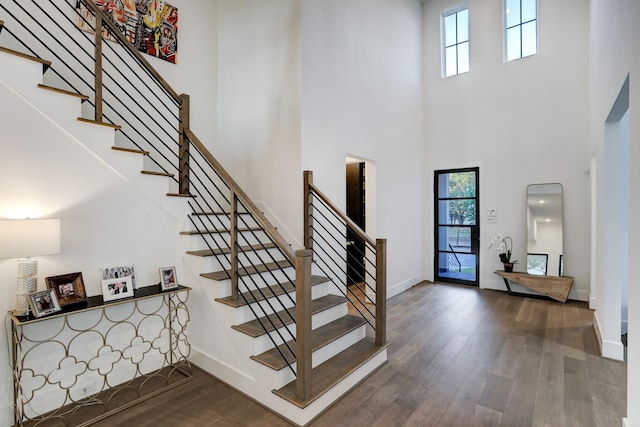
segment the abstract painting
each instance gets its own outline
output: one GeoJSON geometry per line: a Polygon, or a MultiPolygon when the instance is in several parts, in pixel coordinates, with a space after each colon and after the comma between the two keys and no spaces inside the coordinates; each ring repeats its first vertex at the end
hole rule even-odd
{"type": "MultiPolygon", "coordinates": [[[[162,0],[94,0],[95,4],[113,21],[127,39],[141,52],[173,63],[177,62],[178,9],[162,0]]],[[[77,24],[80,29],[93,33],[95,26],[95,18],[82,1],[76,0],[77,24]]],[[[115,38],[105,30],[102,36],[115,42],[115,38]]]]}

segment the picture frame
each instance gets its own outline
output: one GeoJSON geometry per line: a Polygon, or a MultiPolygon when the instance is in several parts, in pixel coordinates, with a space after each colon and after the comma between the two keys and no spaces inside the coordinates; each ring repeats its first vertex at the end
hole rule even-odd
{"type": "Polygon", "coordinates": [[[173,290],[178,288],[178,283],[177,278],[176,271],[175,267],[165,267],[159,269],[160,277],[160,281],[161,291],[173,290]]]}
{"type": "Polygon", "coordinates": [[[546,276],[548,271],[548,254],[538,253],[527,253],[527,273],[533,275],[546,276]]]}
{"type": "Polygon", "coordinates": [[[87,298],[82,273],[80,272],[48,277],[44,278],[48,289],[53,289],[61,307],[65,307],[86,302],[87,298]]]}
{"type": "Polygon", "coordinates": [[[32,314],[37,318],[63,311],[62,308],[57,297],[57,295],[54,289],[46,289],[46,290],[34,292],[28,294],[28,301],[32,314]]]}
{"type": "Polygon", "coordinates": [[[107,267],[101,270],[101,280],[104,280],[131,276],[132,280],[132,285],[134,290],[136,289],[135,270],[135,264],[130,264],[132,265],[127,265],[115,267],[107,267]]]}
{"type": "Polygon", "coordinates": [[[103,301],[107,302],[135,296],[131,277],[129,276],[124,277],[102,280],[103,301]]]}

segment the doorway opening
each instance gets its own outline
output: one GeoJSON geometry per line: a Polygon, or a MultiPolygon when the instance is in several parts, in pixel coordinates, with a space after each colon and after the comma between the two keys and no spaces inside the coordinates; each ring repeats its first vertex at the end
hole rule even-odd
{"type": "Polygon", "coordinates": [[[628,75],[605,123],[604,166],[604,191],[602,195],[605,206],[603,228],[603,275],[598,275],[607,279],[599,284],[604,287],[603,299],[604,304],[603,335],[603,356],[625,361],[626,355],[628,308],[628,284],[630,275],[629,248],[629,142],[629,79],[628,75]]]}
{"type": "MultiPolygon", "coordinates": [[[[346,215],[368,235],[375,238],[376,232],[375,190],[376,186],[376,167],[375,162],[348,154],[346,158],[346,215]]],[[[365,244],[363,240],[347,228],[346,237],[347,258],[346,273],[346,282],[358,295],[366,291],[364,283],[368,268],[365,253],[365,244]]],[[[361,300],[365,300],[364,293],[361,300]]]]}
{"type": "Polygon", "coordinates": [[[469,168],[435,171],[434,182],[435,206],[435,280],[439,281],[463,284],[475,286],[479,286],[479,232],[478,212],[479,206],[479,168],[469,168]]]}

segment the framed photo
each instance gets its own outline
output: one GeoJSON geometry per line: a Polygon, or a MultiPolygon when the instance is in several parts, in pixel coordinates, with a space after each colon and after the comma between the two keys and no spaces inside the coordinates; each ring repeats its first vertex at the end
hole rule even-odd
{"type": "Polygon", "coordinates": [[[115,267],[108,267],[101,270],[102,280],[118,278],[130,276],[132,279],[132,285],[134,290],[136,289],[135,272],[135,268],[133,264],[131,265],[115,267]]]}
{"type": "Polygon", "coordinates": [[[55,293],[61,307],[65,307],[71,305],[84,302],[87,300],[86,292],[81,272],[74,273],[44,278],[48,289],[52,289],[55,293]]]}
{"type": "Polygon", "coordinates": [[[30,293],[28,296],[28,300],[32,313],[37,318],[59,312],[62,310],[55,292],[54,289],[47,289],[47,290],[30,293]]]}
{"type": "Polygon", "coordinates": [[[134,296],[134,293],[131,276],[102,280],[103,300],[106,302],[134,296]]]}
{"type": "Polygon", "coordinates": [[[163,268],[160,268],[160,278],[161,290],[164,291],[170,290],[178,288],[177,276],[176,275],[175,267],[167,267],[163,268]]]}
{"type": "Polygon", "coordinates": [[[547,276],[548,260],[548,254],[532,253],[527,253],[527,273],[533,275],[547,276]]]}

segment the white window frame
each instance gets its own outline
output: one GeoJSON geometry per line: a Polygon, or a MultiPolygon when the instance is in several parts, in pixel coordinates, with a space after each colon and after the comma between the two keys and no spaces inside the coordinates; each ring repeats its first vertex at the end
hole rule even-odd
{"type": "MultiPolygon", "coordinates": [[[[539,17],[539,4],[540,0],[536,0],[536,14],[535,18],[536,36],[536,52],[526,56],[522,56],[522,27],[523,23],[521,22],[517,25],[520,27],[520,56],[515,58],[510,59],[508,58],[507,15],[507,0],[502,0],[502,11],[503,23],[502,27],[503,31],[503,61],[508,62],[515,61],[537,55],[539,52],[539,29],[538,25],[539,17]]],[[[520,0],[520,13],[522,9],[522,0],[520,0]]],[[[522,21],[521,15],[519,20],[522,21]]]]}
{"type": "MultiPolygon", "coordinates": [[[[440,17],[441,37],[441,77],[443,78],[452,77],[470,72],[468,71],[463,72],[454,74],[447,76],[446,71],[446,37],[445,18],[452,14],[460,12],[466,9],[468,10],[468,0],[441,11],[440,17]]],[[[470,27],[469,30],[469,40],[466,42],[470,45],[470,27]]],[[[470,13],[469,15],[469,28],[470,26],[470,13]]],[[[470,51],[469,53],[469,64],[470,62],[470,51]]],[[[469,69],[470,71],[470,64],[469,69]]]]}

